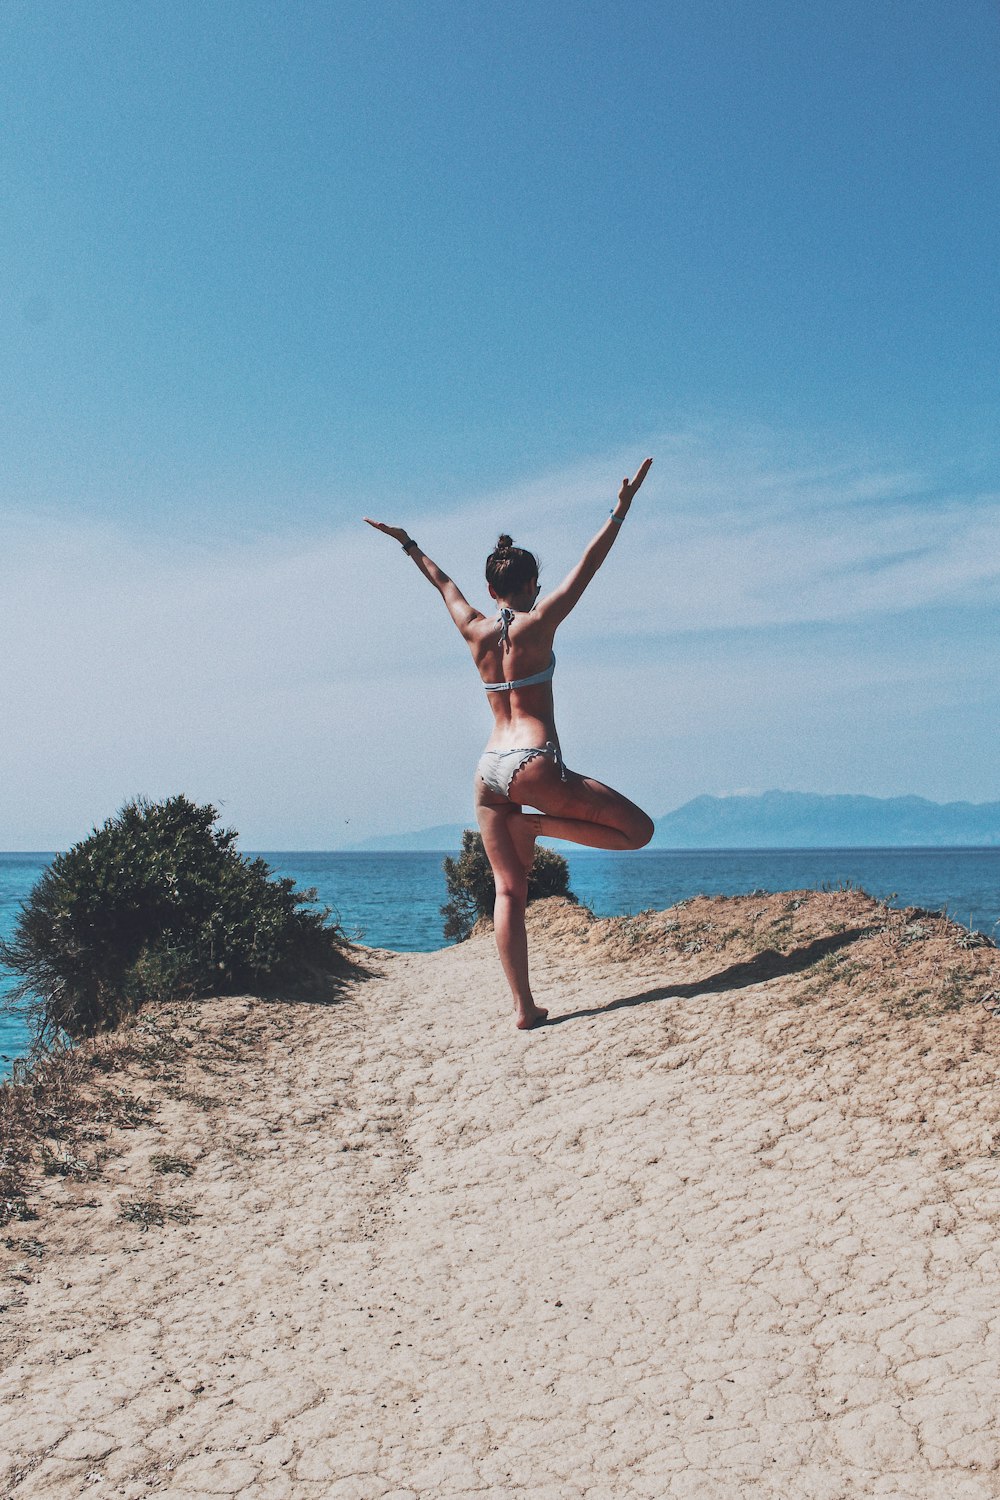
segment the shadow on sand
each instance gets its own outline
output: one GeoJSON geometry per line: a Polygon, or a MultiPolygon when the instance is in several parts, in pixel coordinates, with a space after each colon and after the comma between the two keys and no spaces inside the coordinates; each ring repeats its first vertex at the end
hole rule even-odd
{"type": "Polygon", "coordinates": [[[732,965],[716,974],[695,982],[669,985],[616,999],[604,1005],[580,1009],[549,1018],[546,1025],[550,1026],[673,998],[689,998],[702,994],[715,993],[738,989],[804,971],[827,955],[866,935],[869,929],[859,927],[815,940],[787,954],[782,954],[773,949],[765,950],[751,960],[732,965]]]}

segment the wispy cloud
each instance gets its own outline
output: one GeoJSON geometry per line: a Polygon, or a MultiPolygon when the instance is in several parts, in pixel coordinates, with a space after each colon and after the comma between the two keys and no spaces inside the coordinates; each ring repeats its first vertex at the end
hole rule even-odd
{"type": "MultiPolygon", "coordinates": [[[[625,533],[587,607],[593,625],[620,634],[767,626],[854,619],[945,604],[981,604],[1000,595],[1000,550],[994,545],[1000,513],[1000,496],[993,493],[940,494],[933,475],[878,470],[864,463],[839,461],[821,467],[781,466],[758,438],[743,445],[667,440],[636,503],[625,533]]],[[[537,542],[552,578],[573,562],[589,525],[597,524],[626,458],[621,455],[493,497],[478,509],[537,542]]]]}

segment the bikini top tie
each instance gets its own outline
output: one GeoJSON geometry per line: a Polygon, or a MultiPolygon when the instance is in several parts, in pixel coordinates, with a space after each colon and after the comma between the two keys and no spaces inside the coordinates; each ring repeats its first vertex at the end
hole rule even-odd
{"type": "MultiPolygon", "coordinates": [[[[555,671],[556,659],[554,651],[548,666],[539,672],[520,679],[482,684],[486,692],[507,692],[524,687],[550,682],[555,671]]],[[[498,641],[502,649],[510,650],[509,627],[514,618],[514,611],[506,607],[501,607],[498,617],[499,632],[498,641]]]]}
{"type": "Polygon", "coordinates": [[[499,631],[498,642],[503,649],[510,650],[509,627],[513,620],[515,612],[507,607],[501,607],[497,622],[500,627],[499,631]]]}

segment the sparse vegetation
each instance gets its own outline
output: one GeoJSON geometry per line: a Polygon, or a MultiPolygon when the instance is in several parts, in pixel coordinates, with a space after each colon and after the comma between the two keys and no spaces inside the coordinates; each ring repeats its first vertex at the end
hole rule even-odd
{"type": "MultiPolygon", "coordinates": [[[[219,1041],[217,1025],[204,1023],[202,1007],[192,1002],[174,1002],[72,1047],[58,1046],[37,1056],[31,1063],[16,1061],[12,1078],[0,1084],[0,1224],[35,1218],[38,1210],[28,1197],[39,1178],[70,1185],[99,1179],[124,1138],[120,1133],[154,1124],[159,1097],[181,1097],[204,1112],[225,1102],[222,1096],[202,1094],[200,1084],[214,1057],[219,1041]],[[178,1074],[164,1072],[161,1043],[169,1041],[178,1060],[178,1074]]],[[[184,1157],[164,1152],[149,1159],[153,1172],[187,1174],[184,1167],[194,1168],[184,1157]]],[[[241,1049],[256,1045],[259,1030],[251,1023],[226,1038],[241,1049]]]]}
{"type": "Polygon", "coordinates": [[[89,1159],[67,1150],[55,1151],[47,1144],[43,1144],[41,1152],[41,1160],[43,1176],[57,1176],[85,1180],[95,1177],[99,1174],[101,1163],[99,1158],[89,1159]]]}
{"type": "Polygon", "coordinates": [[[265,861],[242,856],[234,848],[236,833],[215,827],[217,811],[177,796],[160,803],[134,801],[67,853],[56,857],[24,904],[13,939],[0,944],[0,959],[20,977],[11,1001],[24,1005],[38,1042],[63,1034],[76,1038],[112,1026],[147,1003],[185,996],[255,992],[322,979],[345,967],[346,942],[338,927],[328,924],[329,911],[310,909],[316,893],[296,890],[292,880],[274,878],[265,861]]]}
{"type": "Polygon", "coordinates": [[[152,1170],[161,1174],[175,1174],[187,1177],[193,1174],[194,1168],[193,1164],[187,1159],[171,1153],[154,1153],[150,1158],[150,1166],[152,1170]]]}
{"type": "Polygon", "coordinates": [[[0,1084],[0,1223],[35,1217],[27,1199],[28,1183],[37,1161],[44,1176],[84,1180],[98,1176],[106,1157],[101,1145],[110,1129],[119,1126],[130,1129],[148,1118],[151,1107],[124,1088],[95,1087],[93,1059],[73,1049],[59,1048],[36,1059],[32,1067],[16,1062],[13,1078],[0,1084]]]}
{"type": "Polygon", "coordinates": [[[180,1202],[167,1204],[153,1197],[127,1200],[122,1206],[119,1215],[120,1221],[137,1224],[145,1230],[152,1226],[161,1226],[169,1220],[181,1224],[189,1224],[194,1216],[191,1204],[180,1202]]]}
{"type": "MultiPolygon", "coordinates": [[[[444,934],[447,941],[460,941],[467,938],[479,917],[492,917],[496,895],[493,875],[480,833],[468,829],[463,832],[462,851],[457,859],[445,858],[443,865],[450,900],[440,910],[445,919],[444,934]]],[[[528,903],[551,896],[561,896],[575,903],[577,899],[569,887],[569,869],[564,858],[550,849],[538,845],[528,880],[528,903]]]]}

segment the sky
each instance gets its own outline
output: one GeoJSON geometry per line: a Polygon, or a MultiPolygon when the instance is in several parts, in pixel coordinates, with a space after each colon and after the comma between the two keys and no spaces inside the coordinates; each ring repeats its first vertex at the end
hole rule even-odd
{"type": "Polygon", "coordinates": [[[697,795],[787,789],[997,801],[1000,266],[1000,9],[990,0],[836,0],[806,7],[800,0],[507,0],[503,6],[441,0],[222,0],[160,4],[10,0],[0,10],[0,534],[2,539],[0,849],[64,849],[132,797],[184,794],[214,804],[248,849],[319,849],[470,817],[473,768],[491,721],[469,657],[436,596],[394,544],[360,524],[365,513],[405,527],[484,609],[483,561],[500,529],[541,555],[543,586],[556,584],[605,517],[622,478],[650,453],[656,462],[602,571],[558,638],[557,719],[568,764],[616,785],[658,816],[697,795]]]}

